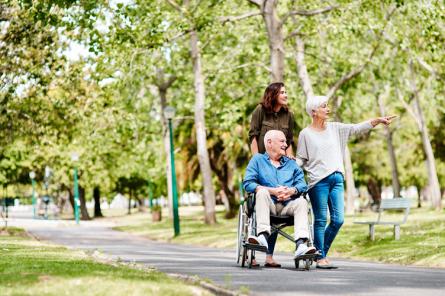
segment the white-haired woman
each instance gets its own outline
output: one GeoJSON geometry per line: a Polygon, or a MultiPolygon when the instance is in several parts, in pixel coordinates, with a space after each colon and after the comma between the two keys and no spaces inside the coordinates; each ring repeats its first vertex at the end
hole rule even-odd
{"type": "Polygon", "coordinates": [[[314,96],[307,100],[306,111],[312,119],[312,123],[301,131],[299,135],[296,157],[298,163],[307,173],[309,189],[309,194],[314,214],[314,245],[321,252],[317,262],[317,267],[326,269],[335,268],[326,257],[330,247],[344,221],[344,167],[343,162],[345,149],[348,139],[353,135],[366,132],[381,123],[388,125],[395,116],[381,117],[356,124],[347,124],[336,122],[328,122],[330,110],[328,106],[328,98],[324,96],[314,96]],[[330,215],[330,223],[326,228],[328,207],[330,215]]]}

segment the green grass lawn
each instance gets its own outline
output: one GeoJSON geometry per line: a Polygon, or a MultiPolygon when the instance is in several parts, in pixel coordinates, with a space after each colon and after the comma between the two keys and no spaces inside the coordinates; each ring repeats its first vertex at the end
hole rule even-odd
{"type": "Polygon", "coordinates": [[[83,252],[71,250],[62,247],[46,244],[35,240],[29,237],[20,229],[8,228],[8,232],[0,230],[0,295],[7,295],[136,295],[178,295],[178,291],[183,295],[211,295],[207,291],[199,287],[170,278],[164,274],[154,270],[139,270],[120,264],[113,264],[99,263],[83,252]]]}
{"type": "MultiPolygon", "coordinates": [[[[401,226],[401,238],[397,241],[393,239],[393,226],[377,225],[375,241],[370,241],[367,237],[369,231],[367,225],[356,225],[352,224],[352,217],[348,217],[348,222],[333,245],[334,255],[339,256],[345,256],[351,258],[373,260],[392,263],[417,265],[435,267],[445,267],[445,211],[440,212],[424,209],[418,209],[416,208],[411,210],[407,223],[401,226]]],[[[358,218],[365,220],[376,214],[367,213],[358,218]]]]}
{"type": "MultiPolygon", "coordinates": [[[[353,225],[354,220],[365,220],[373,217],[377,214],[371,212],[357,215],[356,217],[347,216],[344,224],[331,249],[330,256],[403,264],[437,267],[445,267],[445,211],[439,212],[426,209],[413,208],[409,216],[407,223],[401,226],[401,238],[398,242],[393,239],[393,227],[381,225],[376,227],[376,240],[371,242],[368,238],[368,225],[353,225]]],[[[116,229],[141,235],[155,240],[166,241],[182,244],[190,244],[222,248],[235,248],[236,238],[237,219],[227,220],[223,219],[223,212],[220,207],[217,214],[218,224],[214,226],[208,226],[203,223],[203,213],[201,207],[190,208],[180,207],[181,236],[173,237],[173,230],[172,221],[168,219],[155,223],[151,222],[150,213],[135,214],[128,217],[122,217],[115,221],[123,224],[116,229]]],[[[292,252],[293,247],[289,241],[281,237],[277,241],[276,251],[292,252]]],[[[292,227],[288,227],[287,232],[292,233],[292,227]]]]}

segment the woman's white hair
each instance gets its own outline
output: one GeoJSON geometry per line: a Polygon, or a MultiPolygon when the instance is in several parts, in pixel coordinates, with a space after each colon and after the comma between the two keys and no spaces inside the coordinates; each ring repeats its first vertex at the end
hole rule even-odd
{"type": "Polygon", "coordinates": [[[326,96],[313,96],[309,97],[306,103],[306,111],[308,115],[312,118],[313,114],[313,110],[314,110],[318,109],[321,105],[328,102],[328,97],[326,96]]]}

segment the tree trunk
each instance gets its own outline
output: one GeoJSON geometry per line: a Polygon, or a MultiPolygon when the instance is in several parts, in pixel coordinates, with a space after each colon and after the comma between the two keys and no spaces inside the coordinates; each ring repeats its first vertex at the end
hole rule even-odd
{"type": "Polygon", "coordinates": [[[74,214],[74,195],[72,191],[70,190],[72,189],[66,189],[68,193],[68,199],[72,207],[73,211],[74,214]]]}
{"type": "Polygon", "coordinates": [[[197,150],[199,163],[203,181],[204,197],[203,195],[205,206],[205,224],[212,224],[216,223],[215,206],[215,194],[212,182],[212,174],[207,147],[205,119],[205,89],[203,76],[201,66],[201,58],[198,43],[198,36],[196,31],[190,32],[191,54],[193,64],[194,80],[195,94],[196,98],[195,105],[195,124],[197,140],[197,150]]]}
{"type": "Polygon", "coordinates": [[[379,208],[381,201],[381,189],[379,185],[374,179],[370,178],[369,180],[368,178],[367,187],[368,191],[371,196],[373,202],[371,208],[371,209],[375,211],[379,208]]]}
{"type": "Polygon", "coordinates": [[[393,143],[393,133],[388,126],[385,126],[385,134],[387,141],[388,148],[388,152],[390,157],[390,161],[392,176],[393,197],[396,198],[401,197],[400,192],[400,185],[399,176],[396,157],[395,153],[395,149],[393,143]]]}
{"type": "Polygon", "coordinates": [[[223,190],[228,202],[228,208],[226,212],[225,217],[226,219],[230,219],[234,218],[237,214],[238,206],[238,204],[236,200],[235,193],[226,186],[225,187],[223,190]]]}
{"type": "Polygon", "coordinates": [[[58,205],[57,205],[59,209],[59,215],[63,214],[63,211],[67,201],[69,198],[69,196],[65,195],[65,193],[61,194],[59,194],[59,198],[58,205]]]}
{"type": "Polygon", "coordinates": [[[277,8],[278,0],[269,0],[264,2],[262,9],[262,16],[264,20],[266,28],[268,39],[268,43],[270,51],[271,78],[271,82],[284,82],[284,61],[285,57],[284,40],[283,34],[282,25],[281,21],[277,18],[277,8]]]}
{"type": "Polygon", "coordinates": [[[295,40],[296,40],[296,62],[298,71],[298,75],[300,82],[302,88],[306,98],[306,100],[314,95],[312,86],[311,82],[304,60],[304,43],[302,39],[298,36],[297,36],[295,40]]]}
{"type": "Polygon", "coordinates": [[[416,80],[416,76],[413,65],[411,60],[409,64],[412,77],[410,81],[413,95],[414,107],[414,112],[410,112],[414,117],[420,132],[425,155],[426,157],[426,162],[428,177],[428,187],[427,194],[428,198],[431,202],[432,207],[438,210],[442,210],[440,186],[437,175],[436,167],[435,162],[435,158],[425,121],[422,108],[421,109],[419,98],[419,94],[415,80],[416,80]]]}
{"type": "Polygon", "coordinates": [[[355,207],[354,205],[355,201],[356,189],[354,181],[353,171],[351,157],[349,148],[346,145],[345,152],[345,157],[344,161],[345,169],[346,192],[345,190],[346,195],[345,202],[345,210],[346,214],[354,214],[355,207]]]}
{"type": "MultiPolygon", "coordinates": [[[[428,198],[431,202],[433,207],[437,210],[442,210],[441,200],[441,196],[440,187],[437,175],[434,153],[431,144],[429,137],[428,131],[425,125],[423,115],[424,114],[420,113],[421,118],[422,126],[420,131],[422,138],[422,142],[424,149],[426,157],[426,161],[428,176],[428,191],[427,189],[428,198]]],[[[419,105],[418,99],[415,99],[415,105],[419,105]]],[[[421,112],[420,106],[417,106],[419,112],[421,112]]]]}
{"type": "Polygon", "coordinates": [[[234,173],[236,170],[236,163],[234,160],[232,168],[231,168],[227,162],[227,188],[231,194],[232,195],[227,195],[227,197],[229,204],[229,211],[225,213],[225,218],[229,219],[234,218],[237,216],[238,211],[239,207],[239,203],[237,199],[236,193],[238,190],[237,186],[234,183],[234,173]]]}
{"type": "Polygon", "coordinates": [[[100,191],[100,188],[97,186],[95,186],[93,191],[94,205],[94,217],[103,217],[103,215],[101,211],[100,191]]]}
{"type": "Polygon", "coordinates": [[[85,189],[81,186],[79,186],[79,190],[80,208],[81,220],[91,220],[90,215],[89,217],[88,211],[86,205],[85,189]]]}
{"type": "Polygon", "coordinates": [[[130,215],[131,215],[131,205],[132,195],[132,191],[130,187],[129,194],[128,205],[128,209],[127,214],[130,215]]]}
{"type": "Polygon", "coordinates": [[[133,197],[137,200],[138,206],[138,211],[141,212],[145,212],[144,204],[143,203],[143,199],[142,199],[136,195],[133,197]]]}
{"type": "Polygon", "coordinates": [[[220,183],[224,196],[227,198],[228,206],[226,209],[225,219],[229,219],[233,218],[237,215],[238,204],[236,199],[234,190],[231,189],[229,184],[230,184],[231,177],[229,173],[229,168],[227,162],[224,163],[222,168],[218,168],[215,164],[215,161],[212,161],[211,164],[212,171],[215,173],[220,183]]]}
{"type": "Polygon", "coordinates": [[[422,199],[421,190],[422,190],[420,186],[416,185],[417,192],[418,196],[417,204],[417,208],[421,208],[422,206],[422,199]]]}
{"type": "MultiPolygon", "coordinates": [[[[396,157],[393,142],[393,133],[389,126],[384,126],[385,135],[387,143],[391,169],[392,175],[392,182],[393,192],[394,198],[400,197],[400,187],[399,176],[396,157]]],[[[380,111],[380,116],[386,116],[385,107],[383,100],[383,98],[380,94],[377,99],[380,111]]],[[[388,90],[388,86],[386,89],[388,90]]]]}

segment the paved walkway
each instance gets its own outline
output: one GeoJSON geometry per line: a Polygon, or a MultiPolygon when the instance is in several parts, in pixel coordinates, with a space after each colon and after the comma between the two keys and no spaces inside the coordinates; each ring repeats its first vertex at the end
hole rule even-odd
{"type": "MultiPolygon", "coordinates": [[[[40,239],[75,248],[89,250],[96,249],[113,257],[126,261],[139,263],[149,266],[153,266],[164,272],[194,275],[210,279],[218,285],[234,289],[246,287],[255,295],[338,295],[423,295],[443,295],[445,288],[445,269],[420,268],[346,260],[335,260],[335,264],[341,268],[335,270],[321,270],[313,269],[309,271],[297,270],[293,269],[293,262],[290,254],[280,254],[276,256],[277,260],[284,265],[282,269],[269,269],[265,268],[255,269],[239,268],[234,261],[236,251],[161,243],[110,229],[111,225],[103,222],[82,222],[79,226],[70,221],[53,221],[22,219],[11,219],[10,224],[16,226],[25,228],[40,239]]],[[[259,262],[264,262],[264,256],[258,255],[259,262]]]]}

